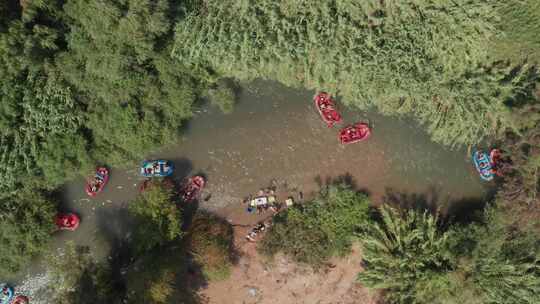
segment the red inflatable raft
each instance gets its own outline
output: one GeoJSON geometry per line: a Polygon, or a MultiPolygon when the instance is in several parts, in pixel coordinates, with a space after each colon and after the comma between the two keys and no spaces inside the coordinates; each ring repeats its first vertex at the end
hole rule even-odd
{"type": "Polygon", "coordinates": [[[359,122],[352,125],[350,125],[340,130],[339,137],[342,144],[347,144],[359,142],[368,139],[371,133],[371,129],[367,123],[359,122]]]}
{"type": "Polygon", "coordinates": [[[181,192],[182,194],[182,198],[184,202],[190,202],[197,198],[200,194],[201,190],[203,189],[205,185],[205,181],[203,177],[201,176],[194,176],[188,179],[188,180],[183,187],[181,192]]]}
{"type": "Polygon", "coordinates": [[[12,300],[11,304],[28,304],[29,302],[29,298],[23,295],[18,295],[12,300]]]}
{"type": "Polygon", "coordinates": [[[68,230],[73,231],[77,229],[79,225],[80,221],[79,217],[75,214],[71,213],[66,213],[68,214],[58,214],[55,218],[55,222],[58,229],[63,230],[68,230]]]}
{"type": "Polygon", "coordinates": [[[330,96],[330,95],[324,92],[322,92],[314,96],[314,102],[317,109],[322,119],[327,123],[328,127],[332,127],[335,124],[340,123],[342,119],[340,115],[335,106],[335,102],[330,96]]]}
{"type": "Polygon", "coordinates": [[[96,173],[93,179],[88,181],[85,189],[87,194],[92,197],[96,196],[99,192],[101,192],[107,183],[109,178],[109,173],[107,169],[108,168],[101,167],[96,169],[96,173]]]}

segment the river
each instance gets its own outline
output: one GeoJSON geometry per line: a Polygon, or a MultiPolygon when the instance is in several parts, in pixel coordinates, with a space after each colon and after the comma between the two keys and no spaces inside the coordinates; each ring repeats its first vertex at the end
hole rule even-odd
{"type": "MultiPolygon", "coordinates": [[[[461,212],[480,207],[490,189],[480,181],[465,150],[449,150],[431,141],[422,127],[410,120],[383,116],[375,113],[341,108],[345,124],[368,119],[373,128],[373,135],[365,142],[344,146],[339,143],[337,135],[338,128],[328,128],[321,120],[312,103],[313,91],[288,88],[274,82],[256,81],[243,86],[239,94],[239,101],[233,113],[225,115],[213,106],[204,105],[197,109],[195,117],[186,125],[180,142],[155,151],[147,159],[160,158],[172,160],[176,167],[175,178],[179,180],[191,174],[202,173],[207,177],[207,184],[200,207],[211,210],[237,224],[252,224],[258,217],[245,213],[242,198],[274,183],[286,195],[310,194],[319,190],[321,184],[341,177],[370,194],[376,204],[389,199],[410,206],[421,204],[447,212],[461,212]]],[[[107,188],[95,198],[88,198],[84,191],[85,181],[82,177],[66,184],[60,190],[63,210],[77,212],[82,219],[79,229],[74,232],[57,232],[51,243],[51,249],[60,248],[68,240],[90,247],[96,256],[106,258],[114,244],[129,235],[131,224],[125,206],[137,195],[138,184],[143,180],[138,175],[137,164],[127,169],[113,168],[107,188]]],[[[17,276],[22,277],[40,272],[42,263],[37,261],[17,276]]]]}

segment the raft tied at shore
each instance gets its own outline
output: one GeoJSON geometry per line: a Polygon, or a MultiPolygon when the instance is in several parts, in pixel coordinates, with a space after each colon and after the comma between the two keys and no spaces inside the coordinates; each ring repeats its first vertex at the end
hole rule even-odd
{"type": "Polygon", "coordinates": [[[327,92],[321,92],[314,96],[314,101],[316,108],[324,122],[331,128],[334,124],[340,123],[342,119],[340,114],[337,110],[334,101],[327,92]]]}
{"type": "Polygon", "coordinates": [[[480,151],[474,151],[472,157],[475,167],[479,174],[482,179],[486,181],[490,181],[493,179],[494,175],[492,168],[491,160],[488,154],[484,152],[480,151]]]}

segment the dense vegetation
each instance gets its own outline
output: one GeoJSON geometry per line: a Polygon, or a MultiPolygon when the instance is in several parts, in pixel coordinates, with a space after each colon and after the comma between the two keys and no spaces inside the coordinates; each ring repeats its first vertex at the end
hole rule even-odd
{"type": "MultiPolygon", "coordinates": [[[[165,143],[174,141],[183,121],[191,115],[191,106],[207,85],[207,81],[197,76],[169,57],[173,22],[181,15],[182,7],[169,7],[169,1],[66,1],[42,1],[10,1],[0,3],[0,144],[0,197],[10,201],[34,200],[34,196],[21,198],[20,188],[52,189],[80,173],[88,174],[95,163],[118,165],[143,157],[144,153],[157,148],[165,143]]],[[[34,235],[20,226],[11,228],[10,239],[28,243],[14,249],[6,248],[3,252],[16,249],[23,260],[40,252],[41,245],[48,237],[39,231],[49,230],[49,222],[39,221],[30,227],[38,229],[34,235]]],[[[33,214],[26,220],[12,208],[3,208],[2,226],[13,225],[11,218],[17,217],[20,224],[32,221],[33,214]]],[[[55,203],[35,200],[35,206],[49,205],[45,209],[54,211],[55,203]]],[[[6,254],[2,259],[15,259],[6,254]]],[[[48,216],[50,212],[39,216],[48,216]]],[[[19,267],[14,264],[11,269],[19,267]]]]}
{"type": "Polygon", "coordinates": [[[199,211],[193,218],[187,236],[189,249],[194,260],[201,268],[202,274],[209,280],[221,280],[229,277],[233,261],[234,263],[235,255],[233,245],[233,234],[232,227],[224,220],[206,212],[199,211]]]}
{"type": "Polygon", "coordinates": [[[329,90],[342,96],[345,103],[364,109],[372,105],[387,114],[411,114],[424,124],[435,140],[448,145],[475,144],[487,136],[496,136],[515,125],[509,116],[510,104],[530,94],[537,76],[535,69],[526,65],[514,66],[492,60],[486,44],[500,33],[496,26],[498,19],[496,9],[503,1],[394,1],[277,1],[217,1],[209,0],[177,24],[173,54],[180,62],[189,63],[195,67],[208,65],[221,74],[242,79],[266,78],[275,79],[289,85],[329,90]]]}
{"type": "Polygon", "coordinates": [[[368,207],[369,201],[367,197],[343,186],[332,186],[321,191],[321,195],[308,203],[290,208],[274,217],[272,228],[262,241],[259,248],[262,253],[272,256],[279,252],[290,255],[295,261],[316,266],[320,266],[332,256],[343,256],[349,252],[353,235],[363,227],[368,216],[368,207]]]}
{"type": "Polygon", "coordinates": [[[191,116],[190,108],[206,81],[198,80],[177,62],[170,59],[168,50],[173,20],[167,0],[156,1],[70,1],[62,6],[60,1],[26,1],[23,10],[11,10],[0,34],[0,58],[1,98],[0,117],[2,149],[0,171],[4,177],[0,182],[3,194],[34,176],[45,176],[39,183],[54,187],[97,162],[117,165],[143,157],[144,153],[174,140],[183,120],[191,116]]]}
{"type": "Polygon", "coordinates": [[[359,276],[360,281],[369,287],[386,291],[385,298],[390,303],[537,303],[540,299],[537,293],[540,288],[540,238],[537,233],[540,227],[516,225],[516,218],[508,218],[508,211],[498,208],[488,208],[482,223],[473,223],[465,227],[451,226],[449,230],[443,230],[436,217],[417,211],[408,210],[401,216],[396,210],[386,207],[381,210],[382,222],[372,221],[362,238],[364,249],[365,270],[359,276]]]}
{"type": "MultiPolygon", "coordinates": [[[[426,212],[381,208],[376,217],[368,216],[367,198],[348,189],[331,188],[308,205],[297,206],[277,216],[274,227],[261,244],[262,252],[272,255],[281,251],[298,261],[319,266],[332,256],[345,254],[356,234],[364,243],[366,269],[359,279],[372,288],[385,290],[386,300],[396,303],[538,303],[540,291],[539,226],[540,202],[540,110],[534,92],[538,76],[535,64],[540,60],[540,5],[536,0],[372,1],[338,0],[305,1],[181,0],[10,0],[0,2],[0,237],[0,273],[17,271],[33,257],[42,253],[52,230],[56,205],[50,194],[56,187],[79,174],[87,174],[95,164],[124,165],[169,142],[175,141],[184,121],[191,117],[191,106],[203,96],[226,112],[231,112],[235,99],[234,81],[258,78],[272,79],[293,86],[327,90],[342,97],[344,103],[363,109],[374,107],[385,114],[413,116],[425,126],[435,141],[452,146],[497,139],[505,154],[505,175],[494,207],[488,209],[480,222],[465,223],[443,222],[426,212]]],[[[195,261],[206,279],[226,277],[232,262],[230,226],[208,215],[196,215],[192,227],[182,232],[182,213],[172,201],[172,192],[158,184],[132,203],[130,210],[140,225],[134,237],[141,274],[133,267],[125,284],[136,292],[129,301],[144,303],[165,303],[174,294],[191,261],[195,261]],[[186,249],[178,254],[175,245],[186,249]]],[[[103,302],[112,295],[100,285],[100,279],[111,284],[110,269],[95,262],[84,248],[68,246],[65,255],[50,262],[56,279],[65,283],[56,302],[103,302]],[[94,297],[80,298],[81,282],[92,292],[94,297]]],[[[196,295],[186,295],[186,303],[197,302],[196,295]]]]}
{"type": "Polygon", "coordinates": [[[366,270],[360,274],[359,280],[368,287],[387,290],[387,300],[391,303],[436,303],[444,295],[441,291],[442,287],[448,284],[445,275],[453,266],[452,254],[450,250],[449,234],[438,232],[438,220],[426,212],[422,213],[414,210],[408,210],[401,215],[397,210],[383,206],[381,210],[381,222],[370,221],[365,232],[362,236],[363,250],[363,259],[366,270]]]}
{"type": "Polygon", "coordinates": [[[501,17],[497,25],[503,32],[493,40],[493,50],[497,57],[502,60],[511,60],[515,62],[521,62],[525,59],[536,63],[540,63],[540,36],[536,33],[540,32],[540,2],[533,0],[511,0],[500,3],[497,11],[501,17]]]}
{"type": "Polygon", "coordinates": [[[153,181],[129,206],[129,212],[135,219],[137,223],[134,233],[133,241],[140,252],[146,252],[156,247],[175,240],[183,236],[182,227],[182,212],[175,203],[175,199],[178,195],[168,183],[153,181]]]}
{"type": "Polygon", "coordinates": [[[55,206],[44,196],[40,193],[31,192],[26,189],[22,189],[18,194],[8,198],[0,198],[0,245],[0,276],[4,276],[19,270],[30,262],[30,257],[41,253],[45,248],[46,242],[55,228],[54,224],[55,206]]]}

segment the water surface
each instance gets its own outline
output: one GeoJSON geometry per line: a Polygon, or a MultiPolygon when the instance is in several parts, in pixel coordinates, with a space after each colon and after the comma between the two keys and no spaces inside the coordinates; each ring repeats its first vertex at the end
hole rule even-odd
{"type": "MultiPolygon", "coordinates": [[[[244,86],[241,90],[237,107],[232,114],[224,115],[213,107],[203,106],[189,123],[180,142],[150,154],[148,158],[172,159],[176,167],[175,178],[179,180],[192,174],[204,174],[208,181],[204,195],[207,199],[200,202],[200,207],[215,211],[236,224],[252,224],[258,217],[246,214],[241,202],[244,197],[272,184],[278,185],[278,197],[281,201],[291,194],[298,199],[300,192],[306,196],[319,190],[322,183],[342,177],[370,194],[377,204],[392,197],[404,200],[406,204],[413,205],[421,198],[429,205],[446,209],[453,204],[470,205],[483,199],[487,189],[475,172],[465,150],[451,151],[431,141],[423,128],[409,120],[341,108],[345,124],[368,119],[373,127],[372,136],[365,142],[344,146],[338,142],[338,128],[329,128],[322,122],[311,101],[314,92],[288,88],[273,82],[257,81],[244,86]]],[[[88,198],[84,191],[84,178],[77,179],[67,184],[60,190],[64,207],[81,215],[83,221],[76,232],[58,232],[52,243],[52,248],[62,247],[65,241],[72,240],[79,244],[88,245],[98,257],[108,257],[111,248],[127,237],[132,226],[125,208],[130,201],[136,197],[138,185],[143,179],[138,176],[138,169],[134,167],[129,169],[112,169],[110,180],[105,190],[95,198],[88,198]]],[[[38,262],[25,272],[32,273],[40,270],[38,262]]]]}

